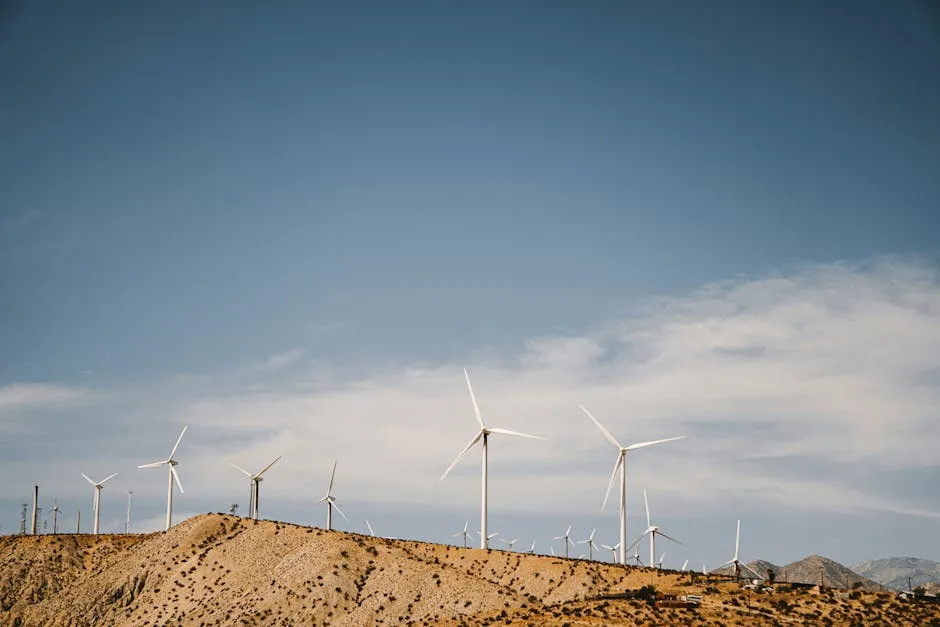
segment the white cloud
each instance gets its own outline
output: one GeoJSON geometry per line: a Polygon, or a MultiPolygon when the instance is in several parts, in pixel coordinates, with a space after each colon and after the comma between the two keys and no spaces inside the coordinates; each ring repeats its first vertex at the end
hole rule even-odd
{"type": "MultiPolygon", "coordinates": [[[[931,517],[940,507],[937,494],[912,495],[902,483],[889,495],[879,494],[853,471],[862,464],[873,473],[936,470],[940,445],[940,278],[935,267],[917,260],[882,259],[860,264],[807,265],[785,274],[715,283],[686,296],[652,299],[629,318],[611,321],[579,336],[532,339],[520,353],[482,362],[378,369],[367,378],[339,381],[324,374],[322,363],[307,373],[281,373],[275,382],[256,389],[240,378],[226,392],[222,381],[200,396],[191,391],[158,413],[172,423],[154,454],[171,445],[179,423],[192,425],[179,455],[187,494],[242,494],[244,487],[230,463],[259,468],[278,455],[285,456],[265,479],[265,498],[300,500],[325,490],[331,459],[339,459],[336,490],[342,500],[411,502],[475,508],[479,487],[479,452],[469,454],[443,483],[437,479],[477,429],[460,368],[468,366],[483,414],[490,425],[544,435],[545,443],[494,435],[490,457],[490,498],[496,508],[530,510],[597,510],[616,452],[576,407],[582,401],[623,443],[686,434],[690,439],[638,452],[630,462],[631,490],[647,486],[664,508],[679,501],[714,508],[729,497],[779,507],[840,511],[878,510],[931,517]],[[778,461],[799,459],[787,468],[778,461]]],[[[268,360],[279,369],[296,362],[302,354],[298,348],[268,360]]]]}
{"type": "Polygon", "coordinates": [[[92,391],[86,388],[39,383],[13,383],[0,388],[0,412],[14,410],[32,409],[67,406],[91,401],[95,395],[92,391]]]}
{"type": "Polygon", "coordinates": [[[259,369],[267,372],[275,372],[283,369],[295,364],[303,357],[304,353],[303,349],[299,348],[294,348],[272,356],[265,361],[259,369]]]}

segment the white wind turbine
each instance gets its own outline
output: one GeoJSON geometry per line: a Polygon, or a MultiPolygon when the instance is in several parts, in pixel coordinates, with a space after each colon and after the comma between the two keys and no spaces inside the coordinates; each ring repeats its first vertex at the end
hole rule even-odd
{"type": "Polygon", "coordinates": [[[650,538],[650,566],[655,568],[655,537],[659,535],[681,545],[682,543],[661,531],[659,527],[651,524],[647,496],[645,488],[643,489],[645,503],[648,527],[629,548],[635,548],[645,535],[649,534],[650,538]]]}
{"type": "Polygon", "coordinates": [[[617,564],[617,551],[619,547],[619,543],[611,546],[604,544],[600,545],[605,549],[611,551],[612,555],[612,562],[617,564]]]}
{"type": "Polygon", "coordinates": [[[738,578],[742,568],[748,570],[759,579],[763,579],[762,576],[744,563],[739,560],[740,521],[740,518],[737,522],[737,526],[735,547],[734,556],[730,560],[719,566],[716,568],[722,568],[731,565],[733,568],[733,574],[736,580],[738,578]]]}
{"type": "Polygon", "coordinates": [[[468,538],[473,534],[468,533],[469,521],[467,521],[462,531],[455,534],[451,537],[462,537],[463,541],[463,547],[467,549],[467,542],[468,538]]]}
{"type": "Polygon", "coordinates": [[[336,501],[335,497],[331,493],[334,481],[337,462],[334,460],[332,468],[331,477],[328,490],[325,496],[316,502],[316,504],[326,502],[328,507],[327,514],[327,531],[332,530],[332,511],[335,506],[337,511],[344,519],[348,521],[348,519],[335,502],[336,501]]]}
{"type": "Polygon", "coordinates": [[[690,560],[686,559],[682,566],[680,570],[680,572],[684,572],[687,570],[688,562],[690,560]]]}
{"type": "Polygon", "coordinates": [[[498,434],[509,435],[541,440],[541,437],[495,427],[486,427],[474,395],[468,372],[464,369],[465,376],[473,407],[474,412],[480,426],[480,430],[477,434],[444,472],[439,481],[444,479],[466,453],[482,439],[482,485],[481,530],[480,534],[481,540],[481,548],[486,549],[488,545],[487,524],[487,467],[488,437],[492,434],[498,434]]]}
{"type": "Polygon", "coordinates": [[[175,467],[178,463],[174,456],[189,425],[183,427],[181,433],[168,458],[164,460],[138,466],[138,468],[143,468],[158,467],[164,465],[168,466],[169,472],[166,524],[165,530],[169,530],[172,524],[173,488],[174,479],[182,494],[184,491],[177,473],[175,467]]]}
{"type": "Polygon", "coordinates": [[[529,554],[534,554],[535,552],[536,540],[534,539],[530,548],[527,552],[529,554]]]}
{"type": "Polygon", "coordinates": [[[502,542],[507,545],[508,549],[508,551],[512,551],[513,549],[513,545],[521,538],[516,538],[511,540],[503,539],[502,542]]]}
{"type": "Polygon", "coordinates": [[[599,549],[598,548],[594,541],[596,530],[597,529],[593,529],[590,535],[587,539],[579,541],[578,544],[587,544],[589,549],[588,558],[589,560],[593,560],[593,550],[599,549]]]}
{"type": "MultiPolygon", "coordinates": [[[[486,539],[485,541],[488,546],[489,539],[490,540],[491,540],[495,538],[499,535],[498,532],[495,532],[490,534],[485,537],[486,539]]],[[[483,538],[483,534],[479,531],[474,532],[482,538],[483,538]]]]}
{"type": "MultiPolygon", "coordinates": [[[[95,491],[93,504],[94,513],[93,530],[93,534],[97,535],[99,532],[99,516],[100,494],[103,488],[103,484],[118,474],[119,473],[114,473],[97,483],[82,472],[81,476],[94,486],[95,491]]],[[[56,511],[58,509],[56,504],[56,511]]]]}
{"type": "Polygon", "coordinates": [[[610,478],[601,511],[605,509],[613,483],[619,468],[620,472],[620,509],[619,513],[620,519],[620,563],[626,565],[626,522],[627,518],[626,513],[627,494],[626,455],[630,451],[672,441],[683,439],[687,436],[681,436],[632,444],[623,447],[583,405],[578,405],[581,409],[595,424],[600,430],[606,439],[619,449],[619,453],[613,471],[610,478]]]}
{"type": "Polygon", "coordinates": [[[642,566],[643,564],[638,552],[638,546],[634,546],[634,554],[632,557],[633,562],[637,566],[642,566]]]}
{"type": "Polygon", "coordinates": [[[561,536],[554,537],[555,540],[564,540],[565,548],[565,553],[564,557],[567,558],[569,557],[568,548],[569,550],[569,545],[573,547],[575,546],[574,542],[570,539],[571,525],[569,525],[565,534],[561,536]]]}
{"type": "Polygon", "coordinates": [[[661,570],[664,561],[665,555],[665,551],[664,551],[661,556],[657,564],[657,568],[661,570]]]}
{"type": "Polygon", "coordinates": [[[365,520],[365,521],[371,537],[375,537],[375,533],[368,519],[365,520]]]}
{"type": "Polygon", "coordinates": [[[253,474],[234,464],[231,465],[249,478],[250,482],[249,517],[256,520],[259,519],[259,508],[260,486],[262,480],[262,475],[276,463],[282,456],[278,456],[277,458],[257,473],[253,474]]]}

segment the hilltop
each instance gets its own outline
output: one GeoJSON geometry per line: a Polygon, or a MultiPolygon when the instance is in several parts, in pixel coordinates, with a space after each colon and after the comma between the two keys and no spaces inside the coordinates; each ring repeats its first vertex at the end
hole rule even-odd
{"type": "Polygon", "coordinates": [[[882,589],[879,584],[862,576],[845,566],[828,558],[817,555],[813,555],[787,565],[779,569],[777,578],[782,581],[812,584],[818,584],[822,578],[822,584],[827,587],[843,589],[861,589],[871,591],[876,591],[882,589]]]}
{"type": "Polygon", "coordinates": [[[773,594],[749,593],[733,582],[710,580],[694,574],[493,550],[468,549],[413,541],[384,539],[275,522],[212,514],[193,517],[165,532],[143,535],[81,535],[9,536],[0,538],[0,625],[143,625],[148,624],[263,625],[321,624],[342,625],[507,625],[766,624],[827,618],[835,622],[883,622],[895,625],[940,625],[940,605],[900,602],[891,595],[855,592],[840,597],[779,589],[773,594]],[[697,609],[657,608],[641,599],[600,598],[653,584],[659,594],[699,594],[704,599],[697,609]]]}
{"type": "Polygon", "coordinates": [[[895,557],[862,562],[851,566],[854,571],[886,586],[897,590],[906,591],[908,587],[915,588],[929,584],[933,584],[932,589],[940,583],[940,562],[912,557],[895,557]]]}

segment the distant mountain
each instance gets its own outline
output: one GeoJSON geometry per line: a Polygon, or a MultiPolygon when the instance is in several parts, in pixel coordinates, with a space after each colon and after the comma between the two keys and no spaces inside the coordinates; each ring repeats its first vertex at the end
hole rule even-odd
{"type": "MultiPolygon", "coordinates": [[[[766,580],[768,570],[773,570],[776,576],[780,571],[780,567],[770,562],[763,560],[756,560],[745,564],[766,580]]],[[[725,566],[720,568],[715,569],[709,572],[716,574],[733,575],[733,570],[732,566],[725,566]]],[[[742,568],[739,576],[743,579],[753,578],[753,574],[742,568]]]]}
{"type": "Polygon", "coordinates": [[[782,581],[818,584],[821,578],[824,586],[833,588],[848,589],[858,587],[865,590],[875,591],[881,588],[879,584],[830,559],[816,555],[813,555],[782,567],[777,573],[776,581],[782,581]]]}
{"type": "Polygon", "coordinates": [[[908,590],[908,580],[910,576],[910,586],[914,588],[932,582],[940,585],[940,562],[910,557],[895,557],[862,562],[852,566],[852,570],[862,575],[891,588],[904,591],[908,590]]]}

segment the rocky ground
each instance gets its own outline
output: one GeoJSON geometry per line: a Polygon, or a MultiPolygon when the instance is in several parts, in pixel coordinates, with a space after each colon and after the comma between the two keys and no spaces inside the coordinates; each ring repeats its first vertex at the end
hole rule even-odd
{"type": "Polygon", "coordinates": [[[734,582],[694,579],[687,573],[618,566],[603,563],[385,539],[215,514],[194,517],[163,533],[143,535],[105,535],[9,536],[0,538],[0,625],[446,625],[760,625],[789,624],[940,625],[940,605],[900,601],[888,593],[790,590],[779,585],[773,593],[749,591],[734,582]],[[703,603],[696,609],[664,609],[643,600],[599,597],[654,585],[658,594],[701,594],[703,603]]]}

